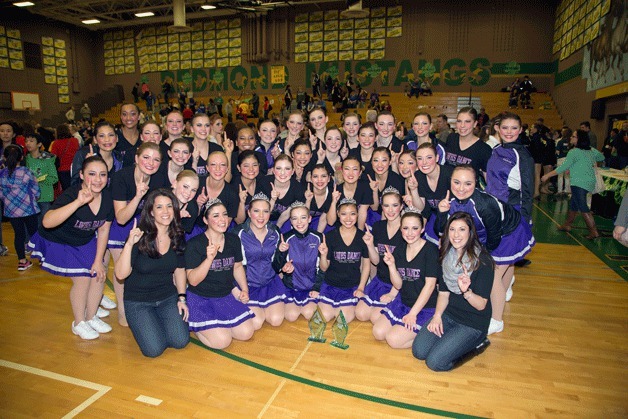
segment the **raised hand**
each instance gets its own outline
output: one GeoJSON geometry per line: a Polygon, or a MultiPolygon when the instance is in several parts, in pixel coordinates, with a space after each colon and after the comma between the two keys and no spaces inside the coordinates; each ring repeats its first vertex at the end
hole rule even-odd
{"type": "Polygon", "coordinates": [[[271,149],[271,154],[274,159],[278,157],[281,153],[280,149],[279,148],[279,142],[277,141],[273,147],[271,149]]]}
{"type": "Polygon", "coordinates": [[[462,263],[463,273],[464,274],[459,275],[457,279],[458,285],[460,289],[463,293],[467,291],[469,288],[471,284],[471,279],[468,273],[467,267],[463,264],[462,263]]]}
{"type": "Polygon", "coordinates": [[[388,245],[385,245],[385,251],[383,257],[383,259],[386,264],[386,265],[391,266],[395,264],[395,260],[390,249],[388,245]]]}
{"type": "Polygon", "coordinates": [[[275,188],[275,187],[274,183],[271,183],[271,200],[272,200],[276,201],[279,197],[279,193],[275,188]]]}
{"type": "Polygon", "coordinates": [[[225,138],[223,142],[223,147],[225,151],[225,154],[229,155],[234,151],[235,145],[234,147],[234,142],[225,136],[225,138]]]}
{"type": "Polygon", "coordinates": [[[368,179],[370,188],[374,191],[379,190],[379,182],[376,180],[374,180],[367,174],[368,179]]]}
{"type": "Polygon", "coordinates": [[[198,163],[200,156],[200,150],[199,148],[195,148],[192,155],[192,159],[194,163],[198,163]]]}
{"type": "Polygon", "coordinates": [[[334,186],[332,194],[332,200],[333,202],[337,202],[339,201],[341,197],[341,193],[338,191],[337,190],[337,186],[335,183],[334,186]]]}
{"type": "Polygon", "coordinates": [[[190,218],[191,216],[191,215],[187,210],[188,203],[186,203],[180,210],[180,217],[183,218],[190,218]]]}
{"type": "Polygon", "coordinates": [[[278,247],[278,248],[281,252],[285,252],[289,249],[289,245],[285,240],[283,234],[280,234],[280,243],[278,247]]]}
{"type": "Polygon", "coordinates": [[[311,201],[311,200],[314,196],[314,194],[311,188],[312,188],[311,183],[308,183],[308,186],[305,192],[305,197],[306,201],[311,201]]]}
{"type": "Polygon", "coordinates": [[[141,198],[142,197],[148,192],[149,188],[149,187],[148,183],[142,180],[136,180],[135,185],[136,183],[136,196],[141,198]]]}
{"type": "MultiPolygon", "coordinates": [[[[394,169],[398,167],[398,161],[401,154],[403,153],[405,145],[402,145],[400,150],[401,151],[397,153],[393,151],[392,152],[392,147],[391,150],[391,163],[394,169]]],[[[391,140],[391,144],[392,146],[392,142],[391,140]]]]}
{"type": "Polygon", "coordinates": [[[127,241],[134,245],[134,244],[139,243],[138,242],[143,235],[145,233],[139,229],[137,226],[137,220],[135,217],[134,220],[133,227],[129,233],[128,239],[127,241]]]}
{"type": "Polygon", "coordinates": [[[304,172],[304,168],[298,165],[295,165],[294,170],[295,175],[297,179],[301,180],[302,177],[304,172]]]}
{"type": "Polygon", "coordinates": [[[319,164],[320,163],[321,163],[325,160],[326,154],[326,152],[321,146],[316,152],[319,164]]]}
{"type": "Polygon", "coordinates": [[[408,207],[414,206],[413,205],[412,197],[409,195],[405,195],[402,197],[404,204],[408,207]]]}
{"type": "Polygon", "coordinates": [[[95,155],[97,155],[96,154],[93,149],[93,145],[91,143],[89,146],[89,152],[86,154],[85,159],[86,159],[95,155]]]}
{"type": "Polygon", "coordinates": [[[77,197],[77,201],[82,205],[80,206],[87,204],[93,200],[94,198],[93,192],[91,190],[91,179],[86,179],[88,180],[84,181],[83,186],[79,192],[77,197]]]}
{"type": "Polygon", "coordinates": [[[209,199],[206,191],[206,187],[203,187],[202,191],[197,197],[197,203],[199,207],[202,207],[208,200],[209,199]]]}
{"type": "Polygon", "coordinates": [[[439,211],[444,213],[449,211],[451,207],[450,202],[450,191],[448,190],[445,198],[439,202],[438,207],[439,211]]]}
{"type": "Polygon", "coordinates": [[[292,274],[294,271],[294,266],[292,262],[293,261],[289,261],[285,263],[281,271],[287,274],[292,274]]]}
{"type": "Polygon", "coordinates": [[[408,190],[412,191],[413,190],[417,190],[418,188],[418,182],[415,177],[416,176],[412,176],[407,179],[407,186],[408,190]]]}
{"type": "Polygon", "coordinates": [[[323,239],[321,243],[319,245],[318,250],[322,257],[326,257],[328,253],[328,247],[326,243],[326,237],[327,236],[323,235],[323,239]]]}
{"type": "Polygon", "coordinates": [[[363,240],[368,246],[372,246],[374,241],[374,236],[373,238],[371,227],[367,226],[369,225],[367,223],[365,226],[365,233],[363,236],[363,240]]]}
{"type": "Polygon", "coordinates": [[[215,257],[218,251],[218,246],[217,246],[210,241],[206,249],[206,253],[207,259],[209,259],[213,260],[215,257]]]}
{"type": "Polygon", "coordinates": [[[239,195],[240,203],[245,203],[247,198],[248,194],[247,190],[240,184],[239,187],[239,195]]]}

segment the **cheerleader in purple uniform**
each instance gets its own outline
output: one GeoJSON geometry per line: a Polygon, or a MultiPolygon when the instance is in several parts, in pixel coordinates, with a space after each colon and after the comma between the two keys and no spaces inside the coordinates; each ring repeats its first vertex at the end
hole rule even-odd
{"type": "Polygon", "coordinates": [[[271,211],[270,220],[284,233],[290,230],[290,223],[288,222],[290,205],[296,201],[305,202],[305,188],[292,177],[294,170],[293,160],[287,155],[284,154],[277,157],[273,168],[273,175],[262,178],[262,190],[266,196],[270,196],[271,211]]]}
{"type": "MultiPolygon", "coordinates": [[[[526,233],[526,223],[521,223],[521,214],[511,205],[503,202],[488,193],[476,189],[476,182],[475,171],[471,166],[463,165],[455,168],[452,174],[450,189],[454,197],[450,199],[448,191],[446,198],[439,203],[438,207],[439,215],[438,223],[441,230],[446,223],[448,216],[459,211],[466,212],[471,215],[475,223],[479,239],[495,259],[515,255],[522,257],[529,252],[534,241],[531,232],[526,233]]],[[[493,322],[494,326],[489,330],[489,334],[503,331],[503,324],[493,322]]]]}
{"type": "Polygon", "coordinates": [[[310,228],[321,233],[325,233],[333,229],[329,224],[328,212],[331,208],[336,206],[340,195],[335,186],[330,184],[330,173],[324,164],[317,164],[311,172],[311,182],[308,186],[308,190],[306,190],[306,203],[309,207],[311,217],[310,228]]]}
{"type": "Polygon", "coordinates": [[[325,235],[319,248],[320,256],[320,267],[325,273],[325,279],[320,291],[318,304],[324,317],[328,322],[337,317],[341,309],[347,322],[351,322],[355,317],[355,308],[360,298],[364,297],[364,291],[370,272],[370,262],[368,258],[368,248],[363,239],[364,232],[356,228],[358,216],[357,203],[351,199],[342,199],[339,204],[337,210],[340,226],[325,235]]]}
{"type": "Polygon", "coordinates": [[[385,340],[392,348],[401,349],[411,347],[418,331],[434,314],[437,300],[436,284],[438,273],[438,248],[421,237],[423,229],[423,219],[418,210],[414,208],[408,208],[401,217],[401,232],[404,242],[392,250],[386,245],[383,259],[389,269],[390,279],[394,286],[392,294],[396,294],[393,300],[382,309],[383,314],[373,326],[373,335],[378,340],[385,340]]]}
{"type": "MultiPolygon", "coordinates": [[[[363,231],[365,227],[367,219],[369,206],[373,205],[373,198],[374,192],[369,186],[368,182],[360,179],[363,169],[358,158],[354,156],[348,156],[342,163],[342,174],[344,182],[336,187],[337,191],[340,195],[338,201],[345,199],[355,200],[358,213],[357,223],[357,227],[363,231]]],[[[337,217],[337,208],[332,206],[327,215],[329,225],[336,225],[337,217]]]]}
{"type": "Polygon", "coordinates": [[[245,305],[249,300],[249,291],[245,271],[242,263],[243,259],[240,240],[235,234],[225,232],[229,226],[226,208],[218,199],[208,205],[204,216],[207,226],[205,233],[195,237],[186,244],[185,259],[188,283],[187,294],[187,303],[189,310],[188,322],[190,330],[195,332],[200,341],[210,348],[223,349],[229,346],[233,339],[244,341],[251,339],[255,330],[253,323],[254,313],[245,305]],[[234,288],[234,281],[238,284],[238,288],[234,288]]]}
{"type": "Polygon", "coordinates": [[[83,339],[98,339],[99,334],[111,331],[111,327],[95,315],[102,298],[106,274],[106,268],[103,262],[111,223],[114,218],[114,209],[111,194],[107,187],[108,167],[100,156],[93,156],[84,160],[80,175],[83,182],[79,185],[73,185],[54,201],[51,208],[44,216],[39,231],[32,236],[28,246],[32,251],[32,257],[40,260],[42,269],[55,275],[71,277],[73,282],[70,297],[74,318],[71,331],[83,339]]]}
{"type": "Polygon", "coordinates": [[[255,150],[262,153],[266,158],[267,168],[272,168],[274,164],[274,157],[280,154],[278,149],[277,128],[276,124],[271,120],[260,120],[258,127],[258,135],[260,142],[260,146],[255,150]]]}
{"type": "Polygon", "coordinates": [[[438,164],[438,158],[436,148],[430,143],[422,143],[416,151],[417,165],[418,169],[413,178],[408,180],[408,186],[410,194],[412,197],[412,205],[422,211],[422,215],[426,221],[424,232],[424,238],[430,242],[438,246],[440,241],[439,236],[435,230],[438,203],[445,198],[451,183],[451,174],[454,167],[438,164]]]}
{"type": "Polygon", "coordinates": [[[180,210],[180,216],[181,228],[184,230],[186,241],[197,235],[203,233],[200,231],[196,234],[192,234],[195,227],[195,223],[199,213],[199,208],[197,202],[193,199],[197,193],[199,185],[199,179],[197,173],[191,170],[183,170],[177,177],[175,181],[172,185],[172,190],[178,202],[180,210]]]}
{"type": "Polygon", "coordinates": [[[321,271],[319,266],[320,258],[318,249],[322,241],[322,234],[313,230],[309,227],[311,219],[307,205],[297,201],[290,208],[290,221],[293,228],[284,236],[279,246],[280,252],[276,252],[273,264],[281,269],[283,273],[283,282],[286,288],[285,319],[291,322],[296,321],[300,314],[308,321],[316,310],[319,293],[325,274],[321,271]]]}
{"type": "Polygon", "coordinates": [[[388,246],[391,252],[404,241],[400,232],[401,222],[400,215],[402,207],[402,199],[398,190],[390,186],[382,193],[382,212],[385,217],[385,220],[377,221],[369,232],[368,227],[363,239],[368,246],[370,263],[376,267],[377,272],[367,285],[364,292],[364,296],[356,306],[356,316],[358,320],[376,322],[381,314],[381,309],[393,300],[396,293],[392,288],[388,267],[382,259],[385,252],[385,246],[388,246]]]}
{"type": "Polygon", "coordinates": [[[378,147],[373,151],[372,162],[373,176],[367,175],[369,181],[369,185],[373,193],[373,203],[370,207],[368,213],[367,224],[371,226],[382,218],[381,199],[383,190],[390,187],[402,192],[405,188],[405,181],[400,175],[391,169],[392,157],[390,149],[383,147],[378,147]]]}
{"type": "Polygon", "coordinates": [[[234,233],[238,236],[241,242],[243,258],[243,264],[246,269],[246,275],[249,291],[249,300],[248,305],[255,316],[253,323],[257,331],[265,321],[274,326],[280,326],[285,317],[284,304],[286,290],[278,274],[279,267],[271,264],[282,240],[281,234],[275,225],[269,222],[271,214],[271,205],[267,196],[263,194],[257,194],[252,199],[248,212],[249,218],[235,229],[234,233]]]}
{"type": "MultiPolygon", "coordinates": [[[[108,247],[114,260],[114,264],[118,259],[125,242],[133,225],[132,220],[139,219],[143,204],[145,194],[152,190],[170,186],[164,171],[159,171],[161,160],[161,153],[158,145],[151,142],[144,142],[138,147],[135,158],[135,166],[124,168],[114,174],[111,183],[111,189],[114,202],[115,220],[111,228],[111,233],[109,237],[108,247]]],[[[124,312],[123,297],[123,284],[117,281],[114,274],[113,284],[118,304],[118,322],[125,327],[127,324],[124,312]]]]}
{"type": "Polygon", "coordinates": [[[491,253],[496,264],[495,275],[491,297],[491,302],[493,310],[489,334],[503,330],[503,311],[506,303],[512,296],[512,285],[514,281],[514,263],[523,259],[535,244],[535,240],[532,233],[531,218],[534,183],[534,161],[528,150],[522,145],[516,142],[522,130],[520,117],[512,113],[505,113],[502,117],[498,127],[502,144],[495,147],[487,165],[487,184],[486,191],[498,199],[511,205],[521,214],[521,220],[518,227],[508,237],[503,237],[498,247],[491,253]]]}

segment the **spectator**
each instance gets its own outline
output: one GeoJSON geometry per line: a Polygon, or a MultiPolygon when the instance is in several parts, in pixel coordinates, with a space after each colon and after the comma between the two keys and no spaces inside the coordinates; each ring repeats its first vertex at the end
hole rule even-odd
{"type": "Polygon", "coordinates": [[[315,97],[320,97],[321,95],[321,91],[320,86],[321,88],[321,82],[319,74],[315,71],[314,72],[312,76],[312,92],[313,92],[312,96],[315,97]]]}
{"type": "Polygon", "coordinates": [[[328,75],[325,81],[325,84],[327,96],[328,100],[331,100],[332,89],[334,85],[334,81],[330,75],[328,75]]]}
{"type": "Polygon", "coordinates": [[[444,114],[439,114],[436,119],[436,131],[438,140],[443,144],[446,144],[447,138],[451,132],[448,121],[448,117],[444,114]]]}
{"type": "Polygon", "coordinates": [[[38,204],[41,210],[40,217],[49,209],[54,198],[54,194],[53,190],[54,186],[58,181],[58,176],[55,164],[56,157],[52,154],[44,150],[43,145],[43,139],[40,135],[33,133],[26,133],[26,149],[28,152],[25,159],[25,164],[34,174],[40,189],[41,194],[38,200],[38,204]]]}
{"type": "Polygon", "coordinates": [[[272,107],[267,96],[264,97],[263,110],[263,119],[268,119],[269,112],[272,110],[272,107]]]}
{"type": "Polygon", "coordinates": [[[420,84],[421,86],[420,79],[416,78],[412,80],[410,87],[410,91],[408,96],[410,99],[413,95],[414,96],[418,99],[418,98],[420,94],[420,84]]]}
{"type": "Polygon", "coordinates": [[[233,122],[234,110],[234,101],[231,97],[225,106],[225,113],[227,117],[228,122],[233,122]]]}
{"type": "Polygon", "coordinates": [[[619,159],[619,169],[622,170],[628,165],[628,121],[622,123],[622,130],[618,133],[618,138],[613,147],[616,152],[619,159]]]}
{"type": "Polygon", "coordinates": [[[210,98],[208,103],[207,110],[207,115],[210,116],[214,114],[218,114],[218,109],[214,99],[210,98]]]}
{"type": "MultiPolygon", "coordinates": [[[[556,145],[557,165],[560,166],[565,162],[568,152],[572,147],[570,140],[572,134],[572,130],[566,127],[561,130],[561,138],[556,145]]],[[[557,195],[564,197],[571,193],[569,174],[564,172],[559,174],[558,173],[557,187],[557,195]]]]}
{"type": "Polygon", "coordinates": [[[618,241],[625,246],[628,247],[628,192],[625,192],[615,221],[614,226],[613,235],[614,239],[618,241]]]}
{"type": "Polygon", "coordinates": [[[597,137],[591,130],[590,122],[588,121],[584,121],[580,123],[580,129],[584,131],[588,134],[590,141],[590,146],[597,149],[597,137]]]}
{"type": "Polygon", "coordinates": [[[82,107],[81,106],[80,112],[81,116],[84,121],[89,121],[91,124],[92,120],[91,110],[87,102],[86,101],[82,107]]]}
{"type": "Polygon", "coordinates": [[[215,103],[217,108],[217,111],[221,118],[222,116],[223,118],[223,103],[224,101],[222,97],[220,92],[218,92],[217,96],[214,100],[215,103]]]}
{"type": "Polygon", "coordinates": [[[142,82],[141,89],[141,94],[144,99],[146,99],[147,95],[150,91],[150,87],[149,86],[146,82],[142,82]]]}
{"type": "Polygon", "coordinates": [[[292,93],[290,87],[290,85],[288,84],[285,89],[284,94],[284,100],[286,108],[289,111],[291,111],[292,93]]]}
{"type": "Polygon", "coordinates": [[[70,185],[71,176],[70,171],[73,158],[79,148],[79,142],[72,134],[67,124],[62,124],[57,127],[57,139],[53,141],[50,147],[51,153],[58,157],[59,163],[58,173],[59,181],[63,190],[67,189],[70,185]]]}
{"type": "Polygon", "coordinates": [[[255,91],[254,91],[251,98],[249,102],[251,109],[251,116],[255,118],[259,118],[259,109],[260,101],[259,97],[255,91]]]}
{"type": "Polygon", "coordinates": [[[75,119],[75,111],[73,106],[71,106],[65,114],[65,115],[67,122],[71,124],[74,123],[75,119]]]}
{"type": "Polygon", "coordinates": [[[421,84],[420,91],[421,95],[427,95],[431,96],[433,94],[430,83],[429,82],[427,79],[424,79],[421,84]]]}
{"type": "Polygon", "coordinates": [[[167,105],[169,102],[169,95],[172,89],[172,85],[170,83],[169,79],[165,79],[162,85],[162,91],[164,95],[164,100],[167,105]]]}
{"type": "Polygon", "coordinates": [[[194,116],[194,114],[190,106],[191,105],[186,105],[184,110],[182,112],[183,117],[185,122],[191,121],[194,116]]]}
{"type": "MultiPolygon", "coordinates": [[[[478,127],[482,127],[488,124],[490,120],[490,118],[488,114],[486,114],[484,106],[480,108],[480,112],[478,115],[478,127]]],[[[494,125],[496,124],[491,124],[494,125]]]]}
{"type": "Polygon", "coordinates": [[[613,128],[610,133],[608,137],[605,141],[602,151],[605,157],[605,167],[612,167],[611,162],[612,164],[613,152],[613,146],[619,138],[619,131],[617,128],[613,128]]]}
{"type": "Polygon", "coordinates": [[[132,95],[134,98],[134,103],[138,103],[140,94],[139,91],[140,91],[140,87],[139,83],[135,83],[135,84],[132,90],[132,95]]]}

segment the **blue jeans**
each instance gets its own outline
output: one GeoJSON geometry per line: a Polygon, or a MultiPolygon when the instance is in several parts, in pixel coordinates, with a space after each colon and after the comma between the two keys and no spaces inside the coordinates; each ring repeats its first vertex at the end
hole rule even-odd
{"type": "Polygon", "coordinates": [[[453,369],[455,361],[472,350],[483,341],[486,336],[484,332],[456,322],[446,314],[442,314],[443,334],[440,338],[428,330],[427,324],[419,331],[413,343],[412,350],[413,354],[417,359],[426,360],[426,364],[432,371],[447,371],[453,369]]]}
{"type": "Polygon", "coordinates": [[[182,319],[177,307],[177,295],[173,296],[163,300],[155,302],[140,302],[124,300],[124,305],[128,324],[143,354],[148,357],[156,357],[160,355],[169,347],[180,349],[185,347],[189,341],[189,332],[188,325],[182,319]]]}
{"type": "Polygon", "coordinates": [[[587,204],[587,195],[588,191],[582,188],[571,185],[571,191],[572,195],[569,204],[569,210],[574,211],[585,213],[590,212],[590,210],[587,204]]]}

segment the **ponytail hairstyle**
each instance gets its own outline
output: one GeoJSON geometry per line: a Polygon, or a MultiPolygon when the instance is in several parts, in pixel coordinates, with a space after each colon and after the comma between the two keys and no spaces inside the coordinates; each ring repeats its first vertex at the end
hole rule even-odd
{"type": "Polygon", "coordinates": [[[15,144],[9,144],[4,150],[3,155],[6,162],[6,166],[8,170],[9,177],[11,177],[22,159],[23,159],[23,153],[22,149],[19,145],[15,144]]]}

